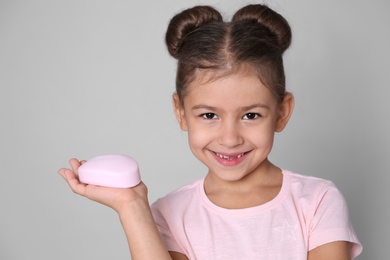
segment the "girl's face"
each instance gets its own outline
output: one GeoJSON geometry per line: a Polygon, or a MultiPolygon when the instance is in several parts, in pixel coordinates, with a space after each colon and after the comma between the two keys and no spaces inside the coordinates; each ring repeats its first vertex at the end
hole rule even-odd
{"type": "Polygon", "coordinates": [[[272,148],[275,131],[281,131],[286,124],[291,114],[293,105],[293,98],[288,93],[282,103],[278,104],[275,98],[266,86],[265,87],[255,74],[239,74],[235,73],[213,81],[197,82],[191,83],[181,106],[177,95],[173,96],[176,115],[182,129],[188,132],[190,149],[196,157],[208,167],[209,173],[222,180],[231,181],[237,181],[252,173],[260,171],[268,162],[267,158],[272,148]]]}

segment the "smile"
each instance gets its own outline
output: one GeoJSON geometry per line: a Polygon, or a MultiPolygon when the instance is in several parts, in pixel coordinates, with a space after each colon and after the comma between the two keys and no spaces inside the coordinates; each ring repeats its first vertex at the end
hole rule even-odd
{"type": "Polygon", "coordinates": [[[232,167],[240,165],[247,157],[248,153],[250,153],[250,151],[247,151],[249,152],[225,154],[216,152],[212,152],[213,155],[217,162],[221,165],[227,167],[232,167]]]}
{"type": "Polygon", "coordinates": [[[245,153],[243,153],[236,155],[226,155],[215,152],[216,155],[220,158],[226,160],[233,160],[238,159],[245,155],[245,153]]]}

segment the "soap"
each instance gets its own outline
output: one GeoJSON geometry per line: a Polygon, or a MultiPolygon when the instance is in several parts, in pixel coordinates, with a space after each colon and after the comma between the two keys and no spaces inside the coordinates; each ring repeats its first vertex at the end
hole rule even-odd
{"type": "Polygon", "coordinates": [[[82,164],[78,169],[79,179],[81,183],[107,187],[118,188],[129,188],[138,185],[141,181],[138,164],[136,160],[131,157],[127,155],[112,154],[108,155],[103,155],[95,157],[82,164]]]}

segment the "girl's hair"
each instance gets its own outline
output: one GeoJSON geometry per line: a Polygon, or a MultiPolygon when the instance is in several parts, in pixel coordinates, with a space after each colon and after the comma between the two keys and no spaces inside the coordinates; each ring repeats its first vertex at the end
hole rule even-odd
{"type": "Polygon", "coordinates": [[[200,73],[214,70],[212,74],[220,77],[239,70],[254,71],[265,86],[266,85],[280,102],[285,94],[285,78],[282,55],[291,44],[291,30],[289,24],[281,15],[264,5],[257,4],[243,7],[234,14],[231,22],[224,22],[220,13],[211,6],[197,6],[187,9],[176,15],[171,19],[166,34],[166,42],[169,53],[178,60],[176,83],[176,91],[182,103],[187,91],[188,85],[195,80],[197,75],[206,75],[200,73]]]}

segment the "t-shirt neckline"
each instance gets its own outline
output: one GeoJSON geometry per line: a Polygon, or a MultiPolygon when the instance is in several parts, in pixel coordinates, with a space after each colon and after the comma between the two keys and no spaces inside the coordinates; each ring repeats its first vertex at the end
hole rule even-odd
{"type": "Polygon", "coordinates": [[[257,214],[264,211],[270,210],[277,206],[283,199],[289,188],[290,176],[286,170],[282,169],[283,179],[281,188],[278,194],[271,200],[263,204],[256,206],[247,208],[239,209],[229,209],[218,206],[212,202],[210,200],[207,196],[204,189],[204,184],[205,178],[200,180],[198,186],[198,194],[200,197],[202,204],[208,209],[218,214],[231,215],[248,215],[257,214]]]}

